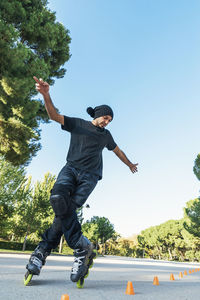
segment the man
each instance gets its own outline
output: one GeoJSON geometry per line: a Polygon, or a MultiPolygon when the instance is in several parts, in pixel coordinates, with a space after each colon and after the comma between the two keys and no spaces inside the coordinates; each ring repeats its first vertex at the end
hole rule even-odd
{"type": "Polygon", "coordinates": [[[105,105],[98,106],[94,108],[89,107],[87,110],[88,114],[93,118],[92,122],[77,118],[73,118],[59,114],[54,106],[50,97],[48,83],[34,77],[37,91],[42,94],[45,102],[45,106],[50,119],[55,121],[61,124],[61,128],[71,133],[71,139],[66,164],[60,172],[51,193],[50,202],[55,213],[54,221],[51,227],[42,235],[43,239],[32,254],[28,263],[27,268],[30,273],[35,275],[39,275],[42,265],[44,265],[46,257],[50,254],[51,250],[56,248],[59,244],[61,237],[63,233],[68,244],[74,251],[75,258],[70,276],[72,281],[76,282],[82,277],[86,275],[94,257],[94,245],[81,233],[81,226],[77,219],[76,209],[83,205],[95,187],[97,183],[102,177],[102,151],[105,147],[109,150],[114,152],[130,169],[133,173],[137,172],[137,164],[131,163],[119,147],[117,146],[110,133],[105,127],[113,120],[113,111],[109,106],[105,105]]]}

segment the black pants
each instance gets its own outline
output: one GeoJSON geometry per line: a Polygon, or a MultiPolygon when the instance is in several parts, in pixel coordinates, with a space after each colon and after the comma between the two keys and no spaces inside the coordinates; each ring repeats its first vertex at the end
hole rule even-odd
{"type": "Polygon", "coordinates": [[[59,244],[62,234],[64,234],[66,240],[69,246],[74,250],[78,241],[82,233],[80,224],[77,217],[76,208],[80,207],[84,204],[88,197],[95,187],[98,180],[98,176],[85,171],[80,170],[68,165],[65,165],[59,174],[55,184],[52,190],[52,194],[59,194],[65,197],[67,193],[70,194],[70,200],[72,203],[70,211],[65,218],[60,218],[55,216],[52,226],[42,235],[43,240],[39,244],[45,251],[50,252],[51,250],[56,248],[59,244]]]}

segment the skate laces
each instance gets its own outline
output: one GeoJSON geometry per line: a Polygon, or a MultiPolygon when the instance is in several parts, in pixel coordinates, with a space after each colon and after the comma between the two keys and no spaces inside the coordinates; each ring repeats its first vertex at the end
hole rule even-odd
{"type": "Polygon", "coordinates": [[[82,260],[86,257],[84,256],[78,256],[80,257],[75,257],[75,258],[72,269],[71,274],[76,274],[78,271],[80,267],[83,263],[83,261],[82,260]]]}
{"type": "Polygon", "coordinates": [[[37,257],[35,255],[32,259],[32,263],[37,266],[37,267],[41,269],[42,265],[42,261],[37,257]]]}
{"type": "Polygon", "coordinates": [[[43,253],[39,250],[37,249],[33,255],[31,259],[32,263],[37,266],[37,267],[41,269],[43,263],[44,257],[43,253]]]}

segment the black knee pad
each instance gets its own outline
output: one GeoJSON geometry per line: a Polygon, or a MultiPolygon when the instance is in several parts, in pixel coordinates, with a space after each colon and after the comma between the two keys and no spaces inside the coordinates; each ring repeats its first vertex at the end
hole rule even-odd
{"type": "Polygon", "coordinates": [[[61,218],[66,215],[69,211],[69,203],[68,199],[66,199],[61,195],[51,195],[50,200],[51,205],[55,213],[56,217],[60,217],[61,218]]]}

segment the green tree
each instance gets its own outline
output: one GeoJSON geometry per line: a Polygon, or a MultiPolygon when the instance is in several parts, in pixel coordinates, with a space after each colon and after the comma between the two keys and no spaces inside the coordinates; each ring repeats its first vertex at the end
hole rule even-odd
{"type": "Polygon", "coordinates": [[[47,0],[1,0],[0,3],[0,151],[5,157],[9,161],[16,165],[28,164],[30,160],[37,152],[41,147],[39,142],[40,138],[40,132],[39,128],[40,122],[47,122],[48,118],[43,103],[35,98],[36,92],[33,78],[33,74],[46,80],[51,84],[54,82],[53,78],[62,78],[66,70],[61,66],[70,59],[69,48],[70,39],[69,32],[62,24],[56,21],[55,13],[50,11],[47,7],[47,0]]]}
{"type": "Polygon", "coordinates": [[[160,238],[159,237],[159,226],[154,226],[142,231],[140,235],[137,236],[139,248],[141,248],[147,256],[149,256],[161,258],[162,246],[162,242],[160,238]]]}
{"type": "Polygon", "coordinates": [[[82,231],[85,236],[92,242],[95,244],[96,244],[99,238],[98,225],[94,223],[92,223],[88,221],[82,225],[82,231]]]}
{"type": "Polygon", "coordinates": [[[181,220],[170,220],[160,225],[160,232],[159,230],[160,239],[162,242],[162,253],[165,257],[170,259],[171,260],[177,259],[182,260],[184,260],[184,254],[186,250],[186,244],[184,240],[183,233],[184,228],[183,225],[183,221],[181,220]]]}
{"type": "Polygon", "coordinates": [[[21,240],[23,237],[24,241],[23,250],[25,250],[26,241],[28,236],[32,235],[32,240],[38,241],[39,237],[44,230],[47,229],[52,222],[54,217],[54,214],[49,202],[50,192],[55,182],[55,177],[48,172],[40,183],[38,180],[32,188],[31,183],[31,177],[29,177],[28,182],[21,187],[21,201],[19,201],[16,209],[16,213],[11,221],[13,225],[12,232],[16,238],[21,240]]]}
{"type": "Polygon", "coordinates": [[[12,164],[8,162],[0,155],[0,227],[1,237],[7,237],[7,232],[9,224],[8,220],[12,217],[15,212],[16,206],[18,201],[19,201],[21,194],[21,187],[26,181],[25,171],[23,167],[16,167],[12,165],[12,164]]]}
{"type": "Polygon", "coordinates": [[[198,154],[196,159],[195,160],[193,169],[194,173],[198,179],[199,181],[200,179],[200,154],[198,154]]]}
{"type": "Polygon", "coordinates": [[[120,253],[120,255],[125,256],[131,257],[135,257],[136,255],[136,246],[133,241],[131,241],[127,239],[120,239],[119,242],[118,246],[120,253]]]}
{"type": "MultiPolygon", "coordinates": [[[[192,261],[196,260],[200,261],[200,238],[197,237],[192,234],[191,234],[184,228],[182,231],[182,235],[184,239],[185,245],[184,259],[187,260],[192,261]]],[[[185,221],[185,219],[183,219],[183,224],[185,221]]]]}
{"type": "Polygon", "coordinates": [[[164,223],[157,226],[151,227],[141,232],[141,233],[138,237],[138,249],[145,250],[145,255],[149,257],[183,261],[188,260],[192,261],[193,259],[200,260],[200,239],[187,231],[184,227],[185,221],[186,223],[186,218],[179,220],[170,220],[164,223]]]}
{"type": "Polygon", "coordinates": [[[199,231],[200,225],[200,198],[196,198],[196,199],[188,201],[186,204],[186,206],[184,209],[184,226],[187,231],[195,236],[200,238],[200,229],[199,231]]]}
{"type": "Polygon", "coordinates": [[[84,233],[88,237],[94,242],[96,242],[98,241],[103,244],[109,239],[113,237],[115,234],[114,226],[110,222],[107,218],[103,217],[94,216],[90,220],[83,224],[82,229],[84,233]]]}

